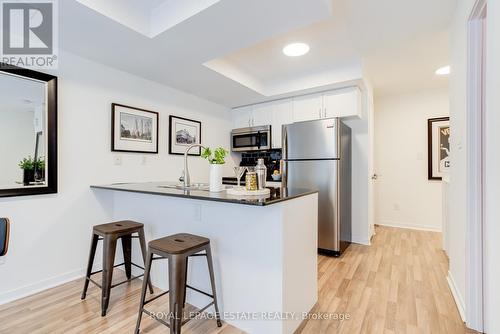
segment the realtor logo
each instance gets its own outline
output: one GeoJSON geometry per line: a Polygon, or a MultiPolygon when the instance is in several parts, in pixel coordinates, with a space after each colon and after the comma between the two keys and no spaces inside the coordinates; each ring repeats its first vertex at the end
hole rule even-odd
{"type": "Polygon", "coordinates": [[[33,67],[45,69],[50,68],[55,68],[57,65],[57,48],[56,19],[57,19],[56,2],[52,0],[13,1],[1,0],[1,17],[2,57],[1,61],[6,64],[24,67],[33,67]]]}

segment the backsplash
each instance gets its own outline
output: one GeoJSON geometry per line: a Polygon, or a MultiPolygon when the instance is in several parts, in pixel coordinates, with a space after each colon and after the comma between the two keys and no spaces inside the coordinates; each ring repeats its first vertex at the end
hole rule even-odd
{"type": "Polygon", "coordinates": [[[270,176],[274,170],[280,170],[280,161],[282,158],[282,150],[271,150],[269,151],[242,153],[242,158],[240,166],[255,166],[259,158],[264,158],[264,163],[268,169],[268,180],[273,180],[270,176]]]}

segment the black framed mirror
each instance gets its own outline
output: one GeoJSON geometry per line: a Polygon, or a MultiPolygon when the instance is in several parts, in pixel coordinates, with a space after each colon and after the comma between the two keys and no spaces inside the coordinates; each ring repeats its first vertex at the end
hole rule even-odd
{"type": "Polygon", "coordinates": [[[57,193],[58,180],[57,167],[57,77],[44,73],[0,63],[0,197],[24,196],[57,193]]]}

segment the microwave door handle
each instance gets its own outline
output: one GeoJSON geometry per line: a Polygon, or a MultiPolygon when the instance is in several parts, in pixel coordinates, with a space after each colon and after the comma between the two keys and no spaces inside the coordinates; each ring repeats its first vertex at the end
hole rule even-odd
{"type": "Polygon", "coordinates": [[[257,147],[260,151],[261,145],[261,139],[260,135],[261,133],[259,130],[257,133],[257,147]]]}

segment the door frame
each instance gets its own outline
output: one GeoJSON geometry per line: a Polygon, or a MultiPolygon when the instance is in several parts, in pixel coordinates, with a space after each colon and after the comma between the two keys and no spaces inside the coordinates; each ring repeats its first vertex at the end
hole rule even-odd
{"type": "Polygon", "coordinates": [[[484,218],[485,160],[484,141],[485,97],[486,57],[486,36],[487,0],[477,0],[473,8],[468,21],[468,46],[467,93],[467,201],[466,256],[466,323],[468,327],[480,332],[484,332],[484,268],[483,264],[484,250],[484,218]]]}

